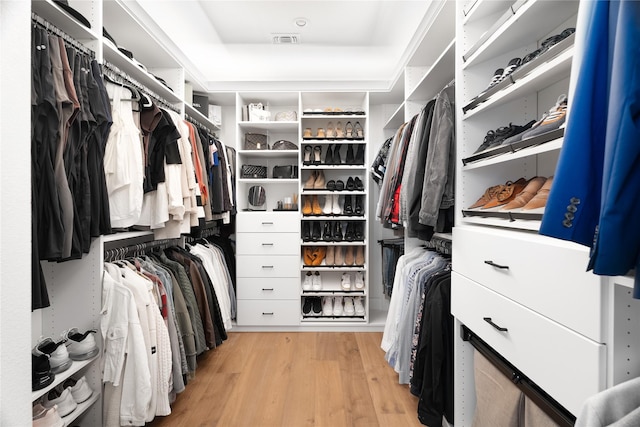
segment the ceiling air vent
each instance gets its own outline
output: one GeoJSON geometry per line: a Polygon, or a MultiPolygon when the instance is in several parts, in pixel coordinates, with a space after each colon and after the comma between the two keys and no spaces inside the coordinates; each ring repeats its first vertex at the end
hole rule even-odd
{"type": "Polygon", "coordinates": [[[300,40],[299,35],[297,34],[272,34],[272,40],[273,44],[299,44],[300,40]]]}

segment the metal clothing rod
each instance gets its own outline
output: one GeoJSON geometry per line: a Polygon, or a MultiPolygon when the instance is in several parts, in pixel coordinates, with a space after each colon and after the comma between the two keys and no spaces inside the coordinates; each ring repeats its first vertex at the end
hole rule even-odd
{"type": "Polygon", "coordinates": [[[178,113],[180,113],[179,109],[170,103],[168,101],[151,90],[146,86],[142,84],[121,70],[116,66],[107,61],[103,61],[102,68],[103,73],[115,77],[122,79],[127,83],[132,85],[152,98],[164,107],[178,113]]]}
{"type": "MultiPolygon", "coordinates": [[[[172,246],[177,246],[179,242],[179,239],[162,239],[158,240],[152,240],[133,244],[129,243],[128,245],[117,247],[113,246],[109,248],[105,247],[105,261],[108,261],[124,259],[130,257],[136,257],[141,256],[151,250],[156,248],[165,249],[172,246]]],[[[115,244],[120,242],[108,242],[115,244]]]]}
{"type": "Polygon", "coordinates": [[[58,36],[62,38],[64,42],[79,50],[88,55],[93,59],[95,58],[95,52],[84,45],[57,27],[38,15],[32,11],[32,21],[37,25],[43,28],[50,33],[58,36]]]}
{"type": "Polygon", "coordinates": [[[562,427],[570,427],[574,426],[576,418],[567,410],[532,381],[510,363],[468,328],[462,324],[460,332],[463,340],[468,342],[510,380],[527,396],[556,422],[562,427]]]}
{"type": "Polygon", "coordinates": [[[185,113],[185,117],[187,121],[188,121],[194,125],[199,127],[207,131],[215,136],[214,130],[207,126],[188,114],[185,113]]]}

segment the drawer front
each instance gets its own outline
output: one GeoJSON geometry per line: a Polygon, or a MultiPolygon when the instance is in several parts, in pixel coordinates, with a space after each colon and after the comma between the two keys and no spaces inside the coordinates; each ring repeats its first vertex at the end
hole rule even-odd
{"type": "Polygon", "coordinates": [[[300,236],[296,233],[251,233],[239,232],[236,236],[236,253],[239,255],[300,255],[300,236]]]}
{"type": "Polygon", "coordinates": [[[301,284],[299,278],[238,278],[237,283],[237,299],[282,299],[280,300],[291,299],[300,300],[300,296],[301,284]]]}
{"type": "Polygon", "coordinates": [[[588,261],[588,249],[570,243],[537,235],[532,235],[501,230],[478,230],[466,228],[455,228],[453,238],[456,243],[453,247],[453,270],[481,284],[598,342],[603,342],[604,338],[602,309],[605,292],[600,278],[590,272],[585,272],[588,261]],[[575,304],[567,303],[575,300],[575,304]]]}
{"type": "Polygon", "coordinates": [[[300,323],[301,311],[299,300],[238,300],[237,319],[238,325],[264,326],[275,325],[297,325],[300,323]]]}
{"type": "Polygon", "coordinates": [[[252,232],[291,233],[300,233],[300,217],[298,213],[284,212],[238,212],[236,222],[236,230],[239,232],[252,232]]]}
{"type": "Polygon", "coordinates": [[[299,280],[300,274],[300,255],[294,256],[290,255],[282,256],[239,255],[236,259],[237,263],[237,277],[262,278],[295,277],[299,280]]]}
{"type": "Polygon", "coordinates": [[[452,314],[544,390],[575,415],[579,413],[580,408],[585,399],[605,388],[606,370],[606,347],[572,331],[454,272],[452,276],[452,314]],[[506,328],[506,331],[499,331],[497,327],[506,328]]]}

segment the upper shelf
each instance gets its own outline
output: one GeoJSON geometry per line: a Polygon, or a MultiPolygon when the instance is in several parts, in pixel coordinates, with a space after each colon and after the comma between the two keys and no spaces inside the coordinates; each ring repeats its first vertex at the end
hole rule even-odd
{"type": "Polygon", "coordinates": [[[481,37],[480,41],[481,45],[471,47],[467,52],[474,52],[470,55],[466,54],[463,56],[465,60],[463,68],[467,68],[475,64],[483,62],[500,54],[542,39],[568,19],[577,14],[578,2],[574,0],[553,2],[553,13],[549,13],[549,1],[543,0],[528,0],[508,19],[485,40],[481,37]]]}
{"type": "Polygon", "coordinates": [[[67,34],[80,42],[95,41],[100,37],[91,29],[87,28],[65,11],[50,0],[31,1],[33,12],[58,28],[63,30],[67,34]]]}
{"type": "Polygon", "coordinates": [[[426,72],[412,91],[408,94],[407,99],[411,101],[423,101],[432,99],[449,83],[454,79],[455,61],[455,39],[452,39],[444,50],[429,69],[426,72]]]}
{"type": "Polygon", "coordinates": [[[217,125],[212,122],[198,110],[191,105],[185,102],[185,113],[203,125],[211,130],[220,130],[220,126],[217,125]]]}
{"type": "Polygon", "coordinates": [[[463,23],[467,24],[475,21],[503,11],[507,11],[511,5],[515,4],[515,0],[477,0],[471,4],[469,8],[463,11],[464,15],[463,23]]]}

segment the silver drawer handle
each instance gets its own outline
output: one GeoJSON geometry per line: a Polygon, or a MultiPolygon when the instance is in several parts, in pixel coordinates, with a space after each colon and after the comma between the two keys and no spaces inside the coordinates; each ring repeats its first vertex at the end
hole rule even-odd
{"type": "Polygon", "coordinates": [[[275,244],[271,243],[262,243],[262,246],[272,246],[275,244]]]}
{"type": "Polygon", "coordinates": [[[275,289],[273,288],[262,288],[262,291],[272,291],[275,289]]]}
{"type": "Polygon", "coordinates": [[[271,315],[271,316],[275,314],[272,312],[263,312],[262,315],[271,315]]]}
{"type": "Polygon", "coordinates": [[[484,317],[483,320],[490,324],[493,327],[497,330],[501,332],[506,332],[509,330],[506,328],[502,327],[498,325],[492,321],[492,318],[488,317],[484,317]]]}
{"type": "Polygon", "coordinates": [[[262,222],[262,225],[273,225],[273,222],[262,222]]]}
{"type": "Polygon", "coordinates": [[[485,260],[484,263],[497,268],[502,269],[509,269],[509,266],[503,265],[501,265],[497,264],[490,260],[485,260]]]}
{"type": "Polygon", "coordinates": [[[263,265],[262,268],[265,269],[272,269],[275,267],[272,265],[263,265]]]}

